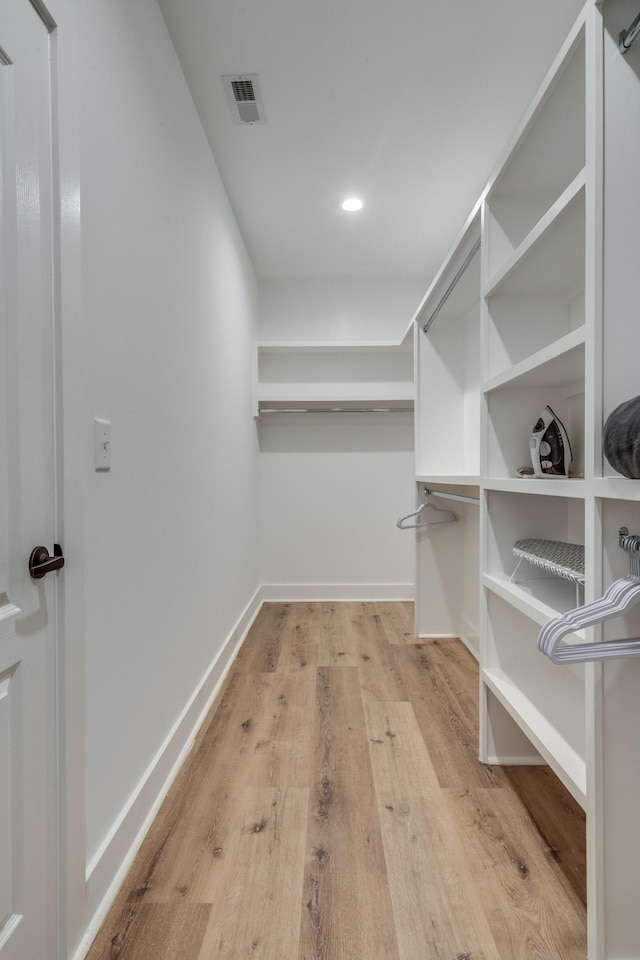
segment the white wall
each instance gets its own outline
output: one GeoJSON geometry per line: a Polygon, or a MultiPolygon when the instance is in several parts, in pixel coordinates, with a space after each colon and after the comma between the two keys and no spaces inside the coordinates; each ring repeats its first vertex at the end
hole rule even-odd
{"type": "MultiPolygon", "coordinates": [[[[87,339],[86,458],[86,773],[87,855],[90,876],[100,869],[161,747],[258,586],[258,445],[251,407],[252,346],[257,308],[257,282],[155,0],[72,0],[79,35],[80,135],[84,313],[87,339]],[[92,417],[112,420],[112,470],[107,474],[93,470],[92,417]]],[[[88,900],[91,912],[109,874],[105,874],[88,900]]]]}
{"type": "Polygon", "coordinates": [[[428,286],[428,278],[400,278],[359,277],[345,278],[273,279],[260,281],[260,340],[336,340],[401,341],[410,321],[428,286]]]}
{"type": "Polygon", "coordinates": [[[260,480],[261,578],[270,597],[300,598],[361,599],[409,598],[413,596],[414,570],[414,540],[411,532],[400,532],[396,527],[396,518],[414,509],[413,456],[413,416],[406,413],[381,414],[360,413],[352,414],[309,414],[265,416],[260,426],[260,480]]]}
{"type": "MultiPolygon", "coordinates": [[[[260,494],[261,578],[269,597],[385,598],[413,596],[414,548],[412,535],[397,530],[395,520],[414,508],[413,418],[411,414],[328,414],[266,415],[260,423],[260,494]]],[[[309,279],[260,281],[260,340],[401,341],[427,284],[422,280],[369,278],[309,279]]]]}

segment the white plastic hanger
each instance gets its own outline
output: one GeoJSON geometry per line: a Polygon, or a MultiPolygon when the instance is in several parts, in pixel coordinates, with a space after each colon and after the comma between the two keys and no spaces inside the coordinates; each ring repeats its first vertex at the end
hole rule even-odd
{"type": "Polygon", "coordinates": [[[451,522],[459,520],[457,514],[451,511],[442,510],[429,503],[424,503],[417,510],[397,520],[396,526],[401,530],[422,528],[437,523],[451,522]],[[425,511],[429,511],[428,518],[425,522],[406,524],[405,521],[413,517],[423,516],[425,511]]]}
{"type": "Polygon", "coordinates": [[[560,643],[563,637],[581,628],[604,622],[618,616],[640,601],[640,536],[628,535],[626,527],[619,530],[619,545],[630,556],[630,575],[612,582],[600,599],[569,611],[562,616],[549,621],[540,632],[538,639],[538,649],[556,664],[583,662],[636,656],[640,651],[640,638],[629,638],[604,642],[569,645],[560,643]]]}

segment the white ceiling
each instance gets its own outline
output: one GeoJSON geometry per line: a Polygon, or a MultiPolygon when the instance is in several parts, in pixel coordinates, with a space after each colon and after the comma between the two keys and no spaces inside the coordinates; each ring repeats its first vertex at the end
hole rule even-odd
{"type": "Polygon", "coordinates": [[[259,278],[375,275],[431,279],[471,209],[581,7],[583,0],[158,0],[259,278]],[[233,121],[220,76],[237,73],[258,73],[267,119],[266,125],[238,126],[233,121]],[[360,194],[367,205],[360,214],[344,214],[337,205],[341,197],[360,194]]]}

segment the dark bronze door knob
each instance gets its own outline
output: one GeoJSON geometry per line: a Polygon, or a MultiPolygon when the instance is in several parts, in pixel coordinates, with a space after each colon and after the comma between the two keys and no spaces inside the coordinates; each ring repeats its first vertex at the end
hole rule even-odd
{"type": "Polygon", "coordinates": [[[43,546],[38,546],[32,550],[29,560],[29,568],[30,576],[34,579],[41,579],[48,573],[59,569],[63,567],[65,562],[60,545],[55,543],[53,556],[50,555],[47,548],[43,546]]]}

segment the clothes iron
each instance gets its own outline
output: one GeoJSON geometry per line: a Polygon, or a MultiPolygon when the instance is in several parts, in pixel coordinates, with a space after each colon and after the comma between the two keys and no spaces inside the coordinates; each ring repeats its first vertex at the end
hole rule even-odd
{"type": "Polygon", "coordinates": [[[533,470],[536,477],[545,478],[557,478],[568,477],[570,464],[572,460],[572,451],[567,433],[562,423],[550,407],[546,406],[533,428],[530,440],[530,447],[533,470]]]}

